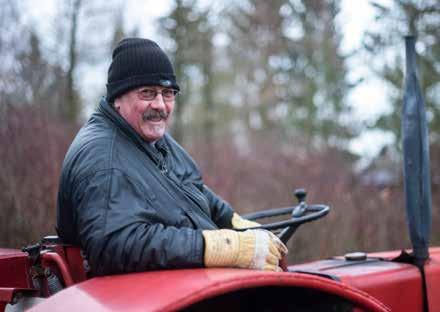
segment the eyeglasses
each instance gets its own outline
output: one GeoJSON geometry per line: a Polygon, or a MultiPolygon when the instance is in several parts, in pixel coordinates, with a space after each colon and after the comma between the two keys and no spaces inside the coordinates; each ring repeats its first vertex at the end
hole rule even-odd
{"type": "Polygon", "coordinates": [[[164,101],[173,101],[178,93],[178,91],[174,89],[168,88],[163,89],[159,91],[155,89],[147,88],[142,88],[144,89],[140,89],[137,93],[139,99],[141,100],[148,101],[152,101],[156,98],[158,94],[161,94],[164,101]]]}

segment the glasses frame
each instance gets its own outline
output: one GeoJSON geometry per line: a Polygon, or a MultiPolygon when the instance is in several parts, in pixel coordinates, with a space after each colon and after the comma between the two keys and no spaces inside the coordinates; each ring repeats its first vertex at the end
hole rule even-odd
{"type": "Polygon", "coordinates": [[[154,101],[159,94],[161,95],[164,102],[169,102],[174,101],[179,92],[178,90],[171,88],[164,88],[160,90],[158,90],[152,87],[143,87],[136,91],[138,99],[145,101],[154,101]],[[152,95],[150,96],[146,96],[143,91],[153,91],[152,95]],[[164,91],[167,92],[167,91],[171,91],[172,92],[169,97],[164,95],[164,91]]]}

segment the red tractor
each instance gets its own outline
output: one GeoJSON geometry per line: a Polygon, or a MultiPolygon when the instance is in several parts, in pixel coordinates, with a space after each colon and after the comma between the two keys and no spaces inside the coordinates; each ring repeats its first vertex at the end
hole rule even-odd
{"type": "MultiPolygon", "coordinates": [[[[190,269],[157,271],[88,278],[87,265],[78,247],[63,244],[54,236],[45,237],[40,243],[26,247],[22,250],[0,249],[0,311],[20,311],[28,309],[32,311],[171,311],[179,310],[196,311],[283,311],[440,311],[440,248],[429,248],[429,241],[431,222],[431,205],[428,136],[424,105],[417,79],[415,63],[414,38],[409,36],[406,41],[407,63],[406,86],[402,124],[403,136],[406,207],[413,252],[393,251],[369,254],[358,252],[304,264],[285,266],[285,272],[278,273],[238,269],[190,269]]],[[[263,229],[274,231],[285,243],[301,224],[316,220],[326,215],[331,209],[325,205],[308,205],[305,200],[306,194],[304,190],[297,190],[295,194],[299,202],[296,206],[259,212],[245,216],[252,220],[288,214],[288,220],[262,225],[263,229]]]]}

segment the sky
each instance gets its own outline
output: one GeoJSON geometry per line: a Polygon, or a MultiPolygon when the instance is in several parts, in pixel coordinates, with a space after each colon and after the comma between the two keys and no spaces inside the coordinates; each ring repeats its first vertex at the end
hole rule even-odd
{"type": "MultiPolygon", "coordinates": [[[[347,99],[352,108],[353,120],[363,123],[375,120],[379,115],[389,109],[386,98],[386,88],[385,84],[373,76],[368,66],[369,61],[364,54],[349,58],[348,64],[350,81],[356,81],[362,79],[362,83],[355,87],[348,95],[347,99]]],[[[361,47],[362,33],[372,24],[374,17],[374,11],[368,0],[341,0],[341,10],[337,22],[343,34],[342,52],[347,54],[361,47]]],[[[172,1],[166,0],[157,1],[153,0],[126,0],[125,5],[124,18],[126,29],[129,30],[140,25],[141,36],[150,38],[161,43],[161,38],[157,32],[155,22],[156,18],[167,14],[171,8],[172,1]]],[[[393,137],[379,130],[370,130],[363,133],[350,143],[350,150],[362,156],[366,162],[377,154],[384,144],[392,142],[393,137]]],[[[40,32],[44,33],[46,28],[48,32],[51,26],[49,22],[55,11],[56,0],[42,0],[35,7],[35,1],[28,2],[32,10],[27,10],[28,14],[24,21],[30,23],[38,20],[40,32]],[[42,16],[49,17],[42,20],[42,16]]],[[[107,64],[103,67],[96,68],[94,74],[83,75],[82,84],[89,86],[90,94],[85,94],[86,98],[94,98],[93,90],[97,90],[105,83],[107,64]]],[[[219,9],[228,1],[213,1],[201,0],[201,6],[209,5],[215,9],[219,9]]],[[[391,6],[391,0],[379,0],[382,5],[391,6]]],[[[92,106],[86,113],[87,116],[92,111],[92,106]]]]}

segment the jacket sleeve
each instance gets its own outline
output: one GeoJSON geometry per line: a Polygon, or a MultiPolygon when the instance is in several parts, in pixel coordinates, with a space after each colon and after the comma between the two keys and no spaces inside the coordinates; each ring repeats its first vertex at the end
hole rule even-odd
{"type": "Polygon", "coordinates": [[[203,192],[207,199],[209,204],[212,220],[216,223],[219,228],[224,228],[231,229],[232,225],[231,221],[234,212],[232,208],[229,204],[216,194],[208,187],[205,185],[203,185],[203,192]]]}
{"type": "Polygon", "coordinates": [[[200,230],[188,228],[179,228],[165,225],[158,220],[152,201],[139,186],[121,171],[113,169],[98,172],[82,181],[74,189],[74,199],[77,224],[81,246],[86,252],[93,273],[97,275],[143,271],[152,269],[198,267],[203,266],[203,238],[200,230]]]}

